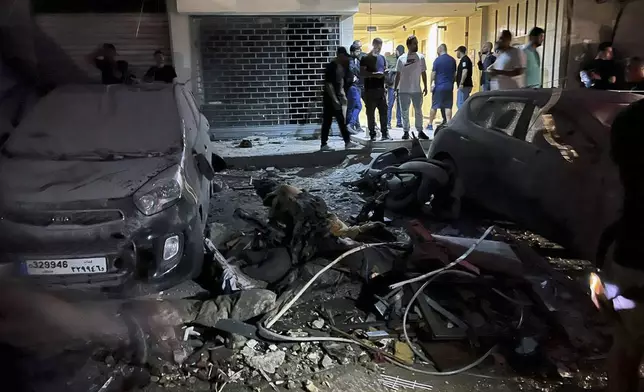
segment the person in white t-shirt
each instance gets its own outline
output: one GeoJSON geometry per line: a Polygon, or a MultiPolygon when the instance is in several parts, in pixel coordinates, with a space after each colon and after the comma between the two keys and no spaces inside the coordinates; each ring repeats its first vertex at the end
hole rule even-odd
{"type": "Polygon", "coordinates": [[[400,108],[402,113],[403,131],[403,139],[409,139],[410,122],[409,113],[410,104],[413,103],[415,115],[415,125],[419,138],[424,139],[428,138],[423,131],[423,116],[422,109],[423,97],[427,95],[427,86],[426,63],[424,55],[418,52],[418,40],[413,34],[407,38],[406,44],[409,51],[400,56],[397,61],[396,70],[397,74],[394,88],[397,93],[400,100],[400,108]],[[422,91],[420,84],[422,78],[423,85],[422,91]]]}
{"type": "Polygon", "coordinates": [[[500,53],[497,57],[496,61],[486,70],[491,78],[490,87],[491,91],[500,90],[516,89],[525,87],[525,81],[526,57],[522,50],[511,45],[512,41],[512,36],[511,32],[507,30],[503,30],[497,43],[500,53]]]}

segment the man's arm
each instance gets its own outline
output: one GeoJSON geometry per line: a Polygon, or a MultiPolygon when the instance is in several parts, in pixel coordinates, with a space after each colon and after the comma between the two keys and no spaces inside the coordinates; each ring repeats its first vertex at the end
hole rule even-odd
{"type": "Polygon", "coordinates": [[[463,87],[468,74],[468,69],[466,68],[464,68],[462,73],[461,80],[459,82],[459,87],[463,87]]]}
{"type": "Polygon", "coordinates": [[[103,54],[103,48],[104,47],[100,46],[86,56],[86,60],[89,64],[93,66],[98,67],[97,62],[99,56],[100,58],[103,54]]]}
{"type": "Polygon", "coordinates": [[[430,75],[430,79],[429,84],[430,88],[433,88],[435,77],[436,79],[436,71],[432,71],[430,75]]]}
{"type": "Polygon", "coordinates": [[[424,88],[423,92],[426,94],[428,90],[427,77],[427,75],[426,70],[427,72],[426,60],[424,56],[422,56],[421,59],[421,77],[423,84],[423,88],[424,88]]]}
{"type": "Polygon", "coordinates": [[[398,58],[396,64],[396,76],[394,86],[394,90],[397,92],[401,77],[401,71],[403,70],[404,66],[404,65],[401,58],[398,58]]]}

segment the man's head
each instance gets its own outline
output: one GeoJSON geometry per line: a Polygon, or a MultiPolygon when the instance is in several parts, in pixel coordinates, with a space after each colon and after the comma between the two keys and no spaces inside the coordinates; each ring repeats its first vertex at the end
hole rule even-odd
{"type": "Polygon", "coordinates": [[[529,34],[529,40],[530,44],[536,48],[542,46],[543,43],[545,38],[545,30],[539,27],[533,27],[529,34]]]}
{"type": "Polygon", "coordinates": [[[405,47],[402,45],[398,45],[396,48],[396,57],[399,57],[405,53],[405,47]]]}
{"type": "Polygon", "coordinates": [[[155,62],[157,66],[163,66],[165,61],[164,55],[160,50],[156,50],[158,51],[155,51],[154,56],[155,62]]]}
{"type": "Polygon", "coordinates": [[[499,50],[505,50],[511,47],[512,37],[512,33],[508,30],[503,30],[500,35],[497,42],[497,46],[499,50]]]}
{"type": "Polygon", "coordinates": [[[337,48],[336,54],[336,58],[338,63],[343,66],[347,66],[349,63],[350,58],[348,53],[345,47],[341,46],[337,48]]]}
{"type": "Polygon", "coordinates": [[[640,57],[633,57],[628,60],[626,71],[626,77],[628,82],[634,82],[638,83],[644,81],[644,63],[640,57]]]}
{"type": "Polygon", "coordinates": [[[481,52],[485,54],[491,53],[493,49],[493,45],[491,42],[487,42],[482,45],[481,52]]]}
{"type": "Polygon", "coordinates": [[[109,43],[105,43],[104,45],[103,43],[103,55],[106,60],[110,60],[112,61],[116,59],[117,53],[116,49],[114,45],[109,43]]]}
{"type": "Polygon", "coordinates": [[[458,59],[459,59],[463,58],[466,54],[467,52],[467,48],[464,46],[459,46],[456,50],[456,54],[458,59]]]}
{"type": "Polygon", "coordinates": [[[437,54],[439,55],[446,54],[447,52],[447,48],[446,44],[442,43],[444,44],[440,44],[437,49],[437,54]]]}
{"type": "Polygon", "coordinates": [[[383,42],[381,38],[374,38],[372,42],[372,53],[378,55],[376,54],[380,54],[382,48],[383,42]]]}
{"type": "Polygon", "coordinates": [[[597,58],[604,60],[612,60],[614,56],[613,47],[612,43],[610,42],[604,42],[599,45],[597,58]]]}
{"type": "Polygon", "coordinates": [[[407,38],[406,43],[406,45],[408,49],[409,53],[416,53],[418,50],[418,40],[416,36],[415,35],[411,35],[407,38]]]}
{"type": "Polygon", "coordinates": [[[351,57],[356,58],[357,58],[361,55],[362,51],[361,49],[361,45],[359,41],[354,41],[350,48],[350,53],[351,57]]]}

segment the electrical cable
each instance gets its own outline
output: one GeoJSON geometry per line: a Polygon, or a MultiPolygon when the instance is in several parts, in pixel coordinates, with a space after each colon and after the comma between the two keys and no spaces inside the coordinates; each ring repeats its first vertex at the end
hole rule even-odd
{"type": "Polygon", "coordinates": [[[390,289],[395,289],[411,283],[422,281],[438,274],[455,266],[465,260],[492,231],[496,227],[492,224],[483,234],[469,249],[453,262],[439,269],[430,272],[420,276],[403,281],[390,285],[390,289]]]}
{"type": "Polygon", "coordinates": [[[385,243],[379,243],[365,244],[349,250],[338,257],[333,261],[323,268],[311,278],[297,294],[286,304],[279,311],[272,319],[265,324],[265,329],[270,329],[294,304],[313,283],[316,280],[325,272],[330,269],[336,264],[348,256],[368,248],[386,245],[399,244],[395,242],[389,242],[385,243]]]}

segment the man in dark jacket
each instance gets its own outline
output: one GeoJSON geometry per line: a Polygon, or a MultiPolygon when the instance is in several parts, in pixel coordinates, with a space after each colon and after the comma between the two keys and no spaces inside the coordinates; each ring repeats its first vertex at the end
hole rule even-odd
{"type": "Polygon", "coordinates": [[[644,183],[641,179],[641,174],[644,170],[644,157],[639,149],[644,141],[644,134],[641,130],[644,119],[644,99],[632,104],[617,116],[613,123],[610,135],[611,139],[611,153],[614,161],[617,165],[624,191],[622,215],[617,227],[613,258],[613,264],[608,267],[611,282],[617,286],[622,299],[621,308],[616,307],[618,320],[608,363],[609,392],[638,392],[639,367],[644,354],[644,264],[642,260],[641,242],[644,237],[644,183]]]}
{"type": "Polygon", "coordinates": [[[349,55],[345,47],[338,47],[336,58],[326,66],[324,80],[322,124],[321,131],[321,151],[328,151],[332,150],[327,144],[333,119],[335,118],[345,143],[345,148],[350,149],[358,146],[350,140],[350,136],[343,111],[343,106],[346,105],[347,100],[344,87],[346,72],[348,72],[349,62],[349,55]]]}
{"type": "Polygon", "coordinates": [[[369,135],[372,141],[376,141],[376,124],[375,111],[378,110],[382,135],[382,140],[390,140],[387,128],[387,105],[385,87],[385,72],[387,64],[385,57],[380,53],[382,48],[383,41],[379,38],[375,38],[372,43],[372,48],[371,52],[360,60],[361,73],[365,79],[365,91],[364,95],[367,113],[369,135]]]}
{"type": "Polygon", "coordinates": [[[481,73],[480,80],[481,91],[490,91],[490,79],[486,72],[483,71],[487,70],[496,60],[496,57],[493,52],[493,46],[491,42],[486,42],[479,53],[479,60],[477,63],[478,68],[481,73]]]}
{"type": "Polygon", "coordinates": [[[593,60],[586,65],[581,72],[582,80],[588,80],[588,87],[603,90],[609,90],[618,89],[619,67],[614,59],[614,55],[612,43],[608,42],[604,42],[599,45],[598,52],[594,60],[593,60]]]}
{"type": "Polygon", "coordinates": [[[360,72],[360,59],[362,56],[360,42],[356,41],[351,45],[350,50],[349,70],[348,74],[351,80],[350,84],[347,88],[347,108],[346,119],[349,130],[355,133],[359,132],[361,129],[359,120],[359,116],[362,109],[362,94],[363,84],[360,72]]]}

